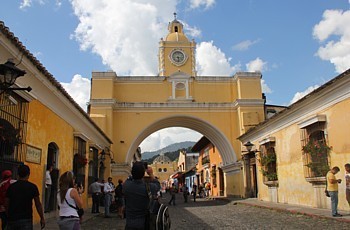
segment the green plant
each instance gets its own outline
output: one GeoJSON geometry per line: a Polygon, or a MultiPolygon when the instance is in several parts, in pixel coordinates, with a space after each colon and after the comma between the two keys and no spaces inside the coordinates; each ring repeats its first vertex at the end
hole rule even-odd
{"type": "Polygon", "coordinates": [[[276,172],[270,172],[266,170],[264,170],[262,169],[261,171],[263,175],[264,176],[266,177],[268,181],[273,181],[278,180],[278,177],[276,172]]]}
{"type": "Polygon", "coordinates": [[[302,149],[304,154],[308,155],[309,157],[310,162],[305,165],[307,167],[311,170],[315,177],[325,176],[328,171],[329,171],[329,167],[328,160],[329,154],[332,148],[326,144],[326,142],[322,140],[310,140],[302,149]]]}
{"type": "Polygon", "coordinates": [[[278,180],[278,178],[276,170],[276,155],[274,154],[261,154],[260,157],[259,161],[262,167],[261,172],[264,177],[269,181],[273,181],[278,180]]]}

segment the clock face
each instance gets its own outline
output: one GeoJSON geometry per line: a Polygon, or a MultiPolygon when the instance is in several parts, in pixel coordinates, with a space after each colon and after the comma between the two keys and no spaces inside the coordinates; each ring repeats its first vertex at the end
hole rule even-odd
{"type": "Polygon", "coordinates": [[[181,51],[177,50],[173,52],[172,52],[171,56],[172,60],[176,63],[182,63],[185,59],[185,54],[181,51]]]}

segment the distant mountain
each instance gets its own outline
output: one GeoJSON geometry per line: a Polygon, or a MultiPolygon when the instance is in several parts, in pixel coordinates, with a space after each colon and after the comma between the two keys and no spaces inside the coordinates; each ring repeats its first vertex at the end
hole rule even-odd
{"type": "Polygon", "coordinates": [[[181,142],[172,144],[163,148],[159,150],[155,151],[142,152],[142,160],[146,160],[147,159],[152,158],[157,155],[160,155],[160,153],[164,153],[178,151],[176,150],[182,149],[186,149],[193,146],[196,142],[188,141],[184,141],[186,142],[181,142]]]}

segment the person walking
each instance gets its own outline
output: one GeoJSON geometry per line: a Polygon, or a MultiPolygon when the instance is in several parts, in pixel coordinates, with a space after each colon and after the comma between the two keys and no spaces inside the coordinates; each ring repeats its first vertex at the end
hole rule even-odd
{"type": "Polygon", "coordinates": [[[328,172],[326,176],[327,182],[327,191],[329,192],[331,199],[331,204],[332,216],[335,217],[341,217],[342,215],[338,213],[337,209],[338,207],[338,183],[341,183],[341,179],[336,179],[335,175],[340,171],[339,167],[335,166],[328,172]]]}
{"type": "Polygon", "coordinates": [[[346,199],[350,207],[350,164],[348,163],[346,164],[345,165],[345,173],[346,189],[346,199]]]}
{"type": "Polygon", "coordinates": [[[14,183],[10,185],[6,193],[6,198],[5,205],[8,216],[7,230],[28,229],[33,229],[33,217],[32,202],[34,199],[36,210],[40,217],[40,222],[41,228],[45,228],[45,220],[43,212],[43,208],[39,196],[39,192],[38,187],[34,184],[28,181],[30,174],[30,168],[26,165],[20,165],[18,168],[18,173],[19,179],[14,183]]]}
{"type": "Polygon", "coordinates": [[[188,201],[188,197],[189,193],[188,188],[186,184],[184,184],[183,188],[183,192],[184,202],[187,203],[188,201]]]}
{"type": "Polygon", "coordinates": [[[125,200],[126,220],[126,230],[142,230],[146,229],[147,222],[147,215],[149,212],[149,206],[150,202],[148,194],[147,184],[145,182],[143,178],[146,170],[149,178],[147,178],[149,189],[152,195],[152,196],[156,196],[158,191],[160,190],[160,184],[158,180],[154,177],[152,168],[150,166],[146,169],[143,162],[135,162],[132,167],[132,178],[127,179],[123,185],[123,191],[125,200]]]}
{"type": "Polygon", "coordinates": [[[99,203],[101,191],[101,187],[105,186],[103,184],[99,182],[98,178],[95,178],[95,181],[89,186],[88,191],[92,196],[92,208],[91,213],[100,213],[99,210],[99,203]]]}
{"type": "Polygon", "coordinates": [[[59,179],[59,191],[57,195],[57,199],[59,207],[59,218],[57,222],[60,230],[80,230],[80,224],[81,220],[77,212],[77,208],[83,208],[83,203],[81,197],[82,192],[80,187],[75,188],[74,176],[71,171],[66,171],[68,172],[63,173],[59,179]]]}
{"type": "Polygon", "coordinates": [[[2,225],[2,230],[5,230],[7,223],[7,216],[5,207],[6,193],[8,189],[8,187],[13,183],[17,181],[15,180],[13,180],[12,177],[12,172],[9,170],[4,170],[1,175],[2,181],[1,179],[0,188],[0,217],[2,225]]]}
{"type": "Polygon", "coordinates": [[[194,202],[196,202],[197,190],[197,186],[195,183],[193,184],[192,193],[194,202]]]}
{"type": "Polygon", "coordinates": [[[108,177],[108,181],[104,184],[104,193],[105,197],[104,204],[105,211],[104,216],[106,218],[110,218],[110,206],[112,202],[112,197],[113,197],[112,193],[113,193],[115,189],[114,185],[112,181],[112,177],[108,177]]]}
{"type": "Polygon", "coordinates": [[[171,196],[170,202],[169,200],[168,204],[171,205],[172,201],[174,206],[175,206],[175,202],[176,190],[174,182],[169,190],[169,192],[171,196]]]}
{"type": "Polygon", "coordinates": [[[52,182],[51,173],[53,169],[53,165],[48,165],[46,169],[45,180],[45,198],[44,209],[44,213],[46,213],[50,212],[50,206],[49,208],[51,192],[52,188],[52,182]]]}
{"type": "Polygon", "coordinates": [[[122,220],[124,217],[124,208],[125,204],[124,200],[123,185],[123,180],[119,179],[118,182],[118,184],[115,190],[115,195],[118,211],[118,215],[122,220]]]}

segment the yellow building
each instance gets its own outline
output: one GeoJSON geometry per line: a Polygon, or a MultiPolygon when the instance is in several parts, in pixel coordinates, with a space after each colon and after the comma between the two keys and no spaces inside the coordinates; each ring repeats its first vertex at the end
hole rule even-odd
{"type": "MultiPolygon", "coordinates": [[[[57,207],[56,197],[59,177],[63,172],[73,170],[79,182],[87,187],[90,178],[110,176],[109,167],[110,158],[106,157],[109,153],[111,141],[103,132],[77,104],[68,94],[59,83],[10,31],[4,24],[0,21],[0,63],[4,63],[9,59],[16,63],[18,68],[25,71],[24,76],[19,77],[11,87],[31,87],[32,91],[24,90],[3,90],[4,85],[0,85],[0,171],[7,169],[12,170],[15,176],[17,175],[17,165],[24,163],[30,167],[31,173],[29,180],[37,185],[43,205],[45,194],[45,171],[47,165],[54,164],[54,169],[51,175],[53,182],[50,200],[52,213],[44,214],[48,217],[56,215],[57,207]]],[[[85,209],[88,205],[88,197],[85,192],[83,197],[85,209]]],[[[38,216],[34,210],[34,221],[38,222],[38,216]]],[[[1,71],[1,82],[5,79],[1,71]]],[[[5,65],[1,64],[2,71],[5,65]]]]}
{"type": "Polygon", "coordinates": [[[158,157],[154,159],[153,163],[150,165],[152,168],[155,176],[159,178],[159,183],[160,181],[163,191],[169,184],[169,179],[171,175],[175,172],[176,172],[177,167],[177,163],[176,161],[172,161],[166,156],[162,153],[158,157]]]}
{"type": "Polygon", "coordinates": [[[199,152],[199,155],[197,167],[197,179],[198,177],[197,185],[204,185],[210,182],[210,189],[211,187],[210,196],[224,196],[224,177],[223,172],[221,168],[222,164],[222,160],[219,152],[213,144],[204,136],[190,149],[194,152],[199,152]]]}
{"type": "Polygon", "coordinates": [[[241,143],[236,139],[247,130],[265,119],[264,106],[265,101],[262,95],[261,84],[261,72],[239,72],[230,77],[216,76],[197,76],[195,63],[195,42],[189,40],[183,32],[183,25],[175,18],[168,26],[169,33],[159,43],[159,74],[155,76],[118,76],[113,72],[92,72],[92,85],[89,112],[90,116],[113,141],[112,150],[116,163],[112,167],[112,174],[117,177],[127,177],[130,172],[130,164],[133,160],[135,152],[143,140],[153,133],[164,128],[173,127],[182,127],[192,129],[206,136],[215,146],[220,153],[222,160],[221,169],[225,175],[224,180],[224,194],[241,196],[242,173],[241,166],[241,143]]]}
{"type": "Polygon", "coordinates": [[[258,160],[253,163],[257,166],[254,171],[246,170],[248,178],[257,178],[258,198],[262,200],[322,208],[330,208],[330,199],[325,196],[325,175],[330,167],[338,166],[341,170],[336,177],[344,180],[339,186],[339,210],[350,210],[345,198],[344,165],[350,162],[350,144],[348,132],[350,125],[350,70],[348,70],[318,88],[267,121],[260,124],[243,135],[239,137],[242,143],[250,142],[254,145],[251,151],[244,155],[246,169],[251,169],[250,157],[245,155],[256,155],[258,160]]]}

